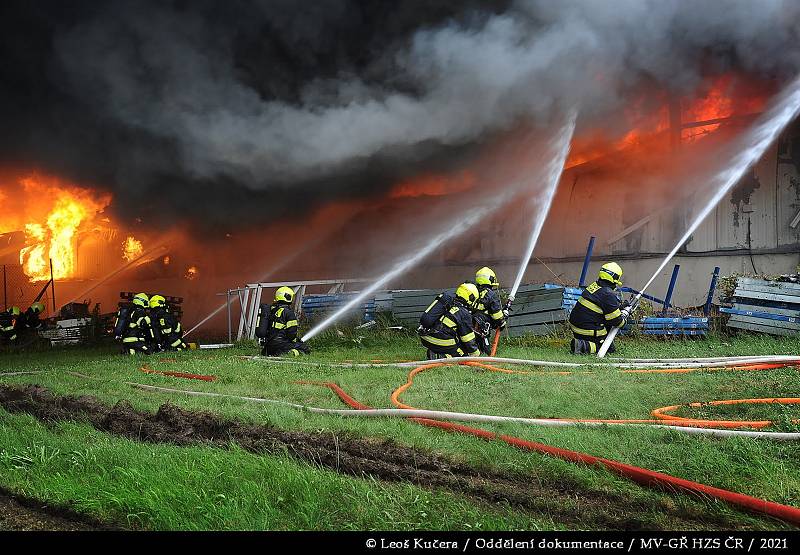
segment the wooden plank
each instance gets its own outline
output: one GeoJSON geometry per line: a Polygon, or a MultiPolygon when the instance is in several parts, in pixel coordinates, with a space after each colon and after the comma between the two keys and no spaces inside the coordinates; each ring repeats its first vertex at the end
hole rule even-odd
{"type": "Polygon", "coordinates": [[[567,313],[563,310],[554,310],[518,316],[510,316],[508,324],[509,327],[515,327],[533,324],[562,322],[567,319],[567,313]]]}
{"type": "Polygon", "coordinates": [[[553,299],[537,302],[533,302],[527,303],[518,307],[516,306],[512,306],[511,316],[520,315],[540,312],[552,310],[557,310],[562,308],[562,301],[559,299],[553,299]]]}
{"type": "Polygon", "coordinates": [[[772,286],[750,285],[737,285],[736,291],[749,292],[757,292],[796,297],[800,297],[800,290],[772,286]]]}
{"type": "Polygon", "coordinates": [[[771,281],[740,277],[737,280],[737,286],[742,285],[765,286],[777,286],[789,289],[793,289],[798,291],[797,295],[800,294],[800,283],[785,282],[771,281]]]}
{"type": "Polygon", "coordinates": [[[784,321],[794,323],[800,323],[800,317],[769,313],[757,311],[751,311],[734,308],[729,308],[721,307],[719,312],[735,315],[755,317],[767,320],[784,321]]]}
{"type": "Polygon", "coordinates": [[[790,330],[794,330],[796,333],[800,331],[800,323],[795,323],[776,320],[771,320],[749,316],[733,315],[729,320],[729,322],[746,323],[755,324],[790,330]]]}
{"type": "Polygon", "coordinates": [[[548,290],[549,288],[543,284],[524,284],[519,287],[517,291],[517,296],[523,293],[548,290]]]}
{"type": "Polygon", "coordinates": [[[508,336],[513,337],[519,337],[525,335],[547,335],[549,334],[560,333],[563,329],[562,325],[540,324],[541,325],[521,326],[513,328],[509,328],[507,332],[508,336]]]}
{"type": "Polygon", "coordinates": [[[798,332],[782,328],[744,322],[729,321],[727,327],[732,328],[743,329],[741,330],[760,332],[775,335],[790,336],[794,336],[798,335],[798,332]]]}
{"type": "Polygon", "coordinates": [[[794,317],[800,317],[800,309],[792,309],[758,305],[743,303],[734,303],[733,308],[737,310],[766,313],[794,317]]]}
{"type": "Polygon", "coordinates": [[[426,309],[433,301],[436,297],[435,294],[434,296],[424,297],[419,297],[398,299],[394,299],[392,305],[395,309],[399,309],[403,310],[407,308],[421,307],[422,310],[426,309]]]}
{"type": "Polygon", "coordinates": [[[734,294],[734,298],[749,298],[783,303],[796,304],[800,304],[800,297],[796,296],[782,295],[773,294],[765,292],[759,292],[743,291],[737,288],[734,294]]]}

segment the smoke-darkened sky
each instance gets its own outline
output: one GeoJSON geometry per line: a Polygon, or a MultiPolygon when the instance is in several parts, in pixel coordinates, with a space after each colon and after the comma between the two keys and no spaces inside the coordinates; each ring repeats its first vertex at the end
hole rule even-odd
{"type": "Polygon", "coordinates": [[[114,193],[114,209],[124,217],[144,217],[155,225],[185,220],[204,233],[303,213],[304,208],[332,199],[378,194],[400,181],[424,172],[448,172],[470,161],[492,137],[523,125],[551,125],[572,105],[581,111],[579,127],[593,125],[619,110],[643,84],[690,94],[706,76],[735,70],[762,79],[786,81],[800,71],[800,5],[795,1],[566,0],[562,1],[404,1],[172,0],[46,1],[6,0],[0,4],[0,163],[5,168],[43,170],[114,193]]]}

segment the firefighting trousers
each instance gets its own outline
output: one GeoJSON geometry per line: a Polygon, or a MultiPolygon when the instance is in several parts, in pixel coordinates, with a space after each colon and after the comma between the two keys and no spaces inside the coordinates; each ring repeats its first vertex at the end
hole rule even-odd
{"type": "Polygon", "coordinates": [[[262,356],[281,356],[285,354],[290,354],[294,356],[299,356],[303,353],[308,354],[311,352],[310,347],[302,341],[292,341],[280,338],[276,338],[266,343],[262,348],[261,352],[262,356]]]}

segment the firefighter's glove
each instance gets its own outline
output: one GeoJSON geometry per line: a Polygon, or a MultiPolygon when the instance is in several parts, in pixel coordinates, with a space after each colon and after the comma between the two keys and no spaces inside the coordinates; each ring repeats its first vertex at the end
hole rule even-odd
{"type": "Polygon", "coordinates": [[[417,334],[422,335],[426,333],[427,333],[427,328],[421,325],[419,325],[416,331],[417,331],[417,334]]]}

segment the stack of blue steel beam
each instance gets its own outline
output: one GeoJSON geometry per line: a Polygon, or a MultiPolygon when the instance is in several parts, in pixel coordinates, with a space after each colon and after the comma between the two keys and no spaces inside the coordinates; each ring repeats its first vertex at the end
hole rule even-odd
{"type": "MultiPolygon", "coordinates": [[[[349,293],[310,295],[305,295],[302,300],[302,312],[306,318],[313,318],[331,312],[349,302],[357,293],[349,293]]],[[[361,305],[353,310],[353,314],[361,313],[363,322],[374,320],[376,311],[375,298],[367,300],[361,305]]]]}
{"type": "MultiPolygon", "coordinates": [[[[629,323],[620,332],[624,334],[630,333],[633,326],[637,326],[643,334],[658,336],[705,336],[709,328],[709,319],[705,317],[682,316],[675,314],[663,314],[659,316],[647,317],[641,320],[629,323]]],[[[583,290],[579,288],[566,287],[563,292],[562,307],[568,313],[573,309],[583,290]]],[[[545,284],[545,287],[553,289],[563,287],[555,284],[545,284]]]]}
{"type": "Polygon", "coordinates": [[[769,281],[747,278],[738,278],[737,285],[732,299],[733,303],[731,307],[721,307],[719,311],[731,315],[727,327],[749,331],[788,336],[800,334],[800,284],[794,283],[769,281]]]}

